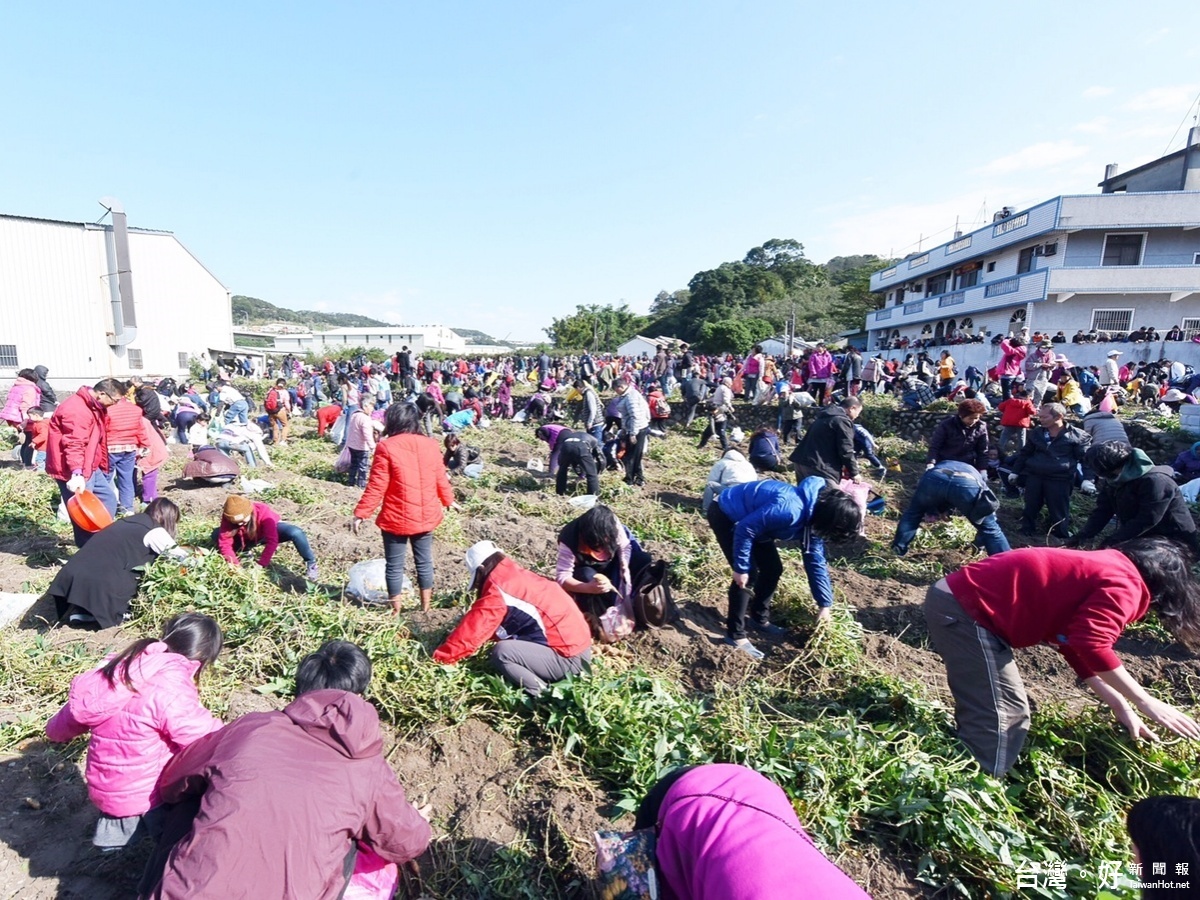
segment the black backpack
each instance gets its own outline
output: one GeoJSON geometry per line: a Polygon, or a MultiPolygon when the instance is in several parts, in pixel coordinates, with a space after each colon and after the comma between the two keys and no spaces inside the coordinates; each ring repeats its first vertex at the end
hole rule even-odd
{"type": "Polygon", "coordinates": [[[639,629],[664,627],[676,621],[679,617],[678,609],[673,600],[668,581],[668,568],[665,560],[657,560],[644,567],[634,579],[635,587],[633,601],[635,620],[639,629]]]}

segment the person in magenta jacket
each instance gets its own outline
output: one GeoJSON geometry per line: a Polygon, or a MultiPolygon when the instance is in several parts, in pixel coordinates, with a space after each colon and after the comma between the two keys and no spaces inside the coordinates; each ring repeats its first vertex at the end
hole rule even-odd
{"type": "Polygon", "coordinates": [[[523,569],[490,541],[480,541],[467,550],[465,561],[471,579],[468,589],[477,591],[477,598],[463,618],[433,654],[434,661],[450,665],[474,654],[486,641],[496,641],[488,657],[493,667],[507,680],[536,698],[549,684],[582,671],[591,658],[591,638],[589,626],[572,598],[555,582],[523,569]]]}
{"type": "Polygon", "coordinates": [[[254,502],[241,495],[230,495],[224,504],[221,522],[213,534],[213,540],[223,557],[233,566],[241,566],[237,554],[260,544],[264,546],[257,563],[264,568],[269,566],[280,543],[291,542],[306,565],[306,578],[312,581],[318,577],[316,559],[304,531],[296,525],[281,521],[280,515],[265,503],[254,502]]]}
{"type": "Polygon", "coordinates": [[[535,437],[548,445],[550,452],[548,467],[549,474],[556,475],[559,466],[560,440],[563,434],[571,431],[567,427],[555,424],[549,424],[538,427],[535,432],[535,437]]]}
{"type": "Polygon", "coordinates": [[[183,613],[166,621],[160,640],[147,638],[135,642],[99,668],[79,675],[72,681],[66,705],[47,722],[46,733],[51,742],[66,742],[91,731],[85,773],[89,796],[101,813],[93,841],[99,848],[114,849],[125,846],[138,831],[142,817],[161,802],[156,782],[172,756],[198,739],[223,726],[200,702],[197,685],[202,670],[216,659],[224,643],[220,629],[211,617],[197,613],[183,613]]]}
{"type": "Polygon", "coordinates": [[[1138,538],[1098,552],[1039,547],[1011,550],[965,566],[930,587],[923,607],[932,645],[943,658],[955,704],[958,735],[988,773],[1001,777],[1014,765],[1030,727],[1030,708],[1011,650],[1045,643],[1055,647],[1085,684],[1109,706],[1134,739],[1159,739],[1142,716],[1185,738],[1200,739],[1200,725],[1175,707],[1148,694],[1126,670],[1112,648],[1126,626],[1144,617],[1152,606],[1178,641],[1193,652],[1200,649],[1200,587],[1190,579],[1190,556],[1182,546],[1162,537],[1138,538]]]}
{"type": "Polygon", "coordinates": [[[788,797],[778,786],[759,773],[737,764],[709,764],[674,771],[655,784],[639,808],[636,827],[656,829],[655,866],[663,900],[758,900],[762,898],[791,898],[795,900],[870,900],[869,895],[820,852],[802,826],[788,797]]]}

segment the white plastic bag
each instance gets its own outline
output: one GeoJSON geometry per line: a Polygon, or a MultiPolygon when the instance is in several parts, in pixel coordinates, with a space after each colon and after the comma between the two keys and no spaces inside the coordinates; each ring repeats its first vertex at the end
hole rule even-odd
{"type": "Polygon", "coordinates": [[[518,423],[522,423],[526,421],[527,415],[526,410],[522,409],[513,416],[512,421],[518,423]]]}
{"type": "Polygon", "coordinates": [[[744,431],[738,426],[734,426],[729,433],[729,438],[732,443],[741,443],[745,437],[744,431]]]}
{"type": "Polygon", "coordinates": [[[573,507],[583,510],[589,510],[594,507],[598,499],[596,495],[592,494],[586,494],[573,497],[567,502],[573,507]]]}
{"type": "MultiPolygon", "coordinates": [[[[384,559],[373,559],[357,563],[349,569],[345,591],[346,595],[362,603],[371,604],[384,604],[389,602],[390,596],[387,589],[386,572],[386,564],[384,559]]],[[[412,591],[412,584],[406,574],[402,583],[402,591],[412,591]]]]}
{"type": "Polygon", "coordinates": [[[528,460],[526,468],[530,471],[541,472],[545,471],[545,466],[541,458],[532,458],[528,460]]]}

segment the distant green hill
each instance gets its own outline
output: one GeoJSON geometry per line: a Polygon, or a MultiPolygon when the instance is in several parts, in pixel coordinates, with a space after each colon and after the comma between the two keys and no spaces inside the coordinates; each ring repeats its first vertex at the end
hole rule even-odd
{"type": "MultiPolygon", "coordinates": [[[[236,326],[257,326],[281,323],[299,324],[308,327],[344,328],[355,327],[387,327],[396,325],[360,315],[303,310],[298,311],[282,308],[261,299],[235,294],[231,297],[233,321],[236,326]]],[[[451,328],[471,344],[503,344],[508,342],[498,341],[486,333],[474,329],[451,328]]]]}
{"type": "Polygon", "coordinates": [[[394,324],[359,315],[344,313],[329,313],[307,310],[296,311],[278,307],[261,299],[235,294],[231,299],[234,325],[262,325],[276,323],[289,323],[310,326],[322,326],[330,328],[347,327],[365,327],[386,326],[394,324]]]}

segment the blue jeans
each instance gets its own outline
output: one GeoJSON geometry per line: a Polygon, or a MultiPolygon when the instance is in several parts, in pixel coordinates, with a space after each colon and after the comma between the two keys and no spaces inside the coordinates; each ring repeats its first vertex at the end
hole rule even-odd
{"type": "Polygon", "coordinates": [[[243,399],[232,404],[225,412],[225,423],[231,423],[237,421],[243,425],[248,424],[248,415],[249,409],[247,401],[243,399]]]}
{"type": "MultiPolygon", "coordinates": [[[[109,513],[115,516],[117,509],[117,498],[108,475],[97,468],[87,480],[85,487],[99,498],[109,513]]],[[[92,534],[72,522],[75,544],[80,548],[89,540],[92,534]]],[[[56,480],[60,491],[60,495],[64,503],[73,496],[73,492],[68,489],[65,481],[56,480]]]]}
{"type": "Polygon", "coordinates": [[[217,440],[215,446],[220,450],[228,454],[235,452],[239,452],[243,454],[248,465],[253,468],[258,467],[252,445],[248,442],[244,442],[235,444],[225,440],[217,440]]]}
{"type": "MultiPolygon", "coordinates": [[[[907,508],[900,519],[892,546],[898,554],[903,555],[916,535],[923,519],[928,514],[939,514],[948,510],[953,510],[961,513],[971,508],[981,489],[977,480],[969,475],[954,474],[931,470],[922,477],[907,508]]],[[[1009,543],[999,526],[995,514],[990,514],[975,526],[977,530],[976,542],[981,544],[990,556],[1010,549],[1009,543]]]]}
{"type": "Polygon", "coordinates": [[[132,451],[109,453],[110,475],[111,480],[118,499],[118,509],[131,512],[134,510],[135,498],[135,474],[136,452],[132,451]]]}
{"type": "Polygon", "coordinates": [[[432,532],[415,535],[398,535],[382,530],[384,548],[386,581],[389,597],[395,598],[401,595],[408,546],[411,541],[414,561],[417,572],[417,581],[419,589],[431,589],[433,585],[433,565],[432,532]]]}

